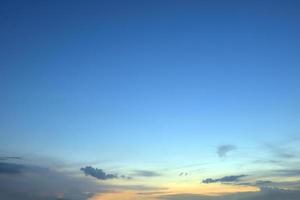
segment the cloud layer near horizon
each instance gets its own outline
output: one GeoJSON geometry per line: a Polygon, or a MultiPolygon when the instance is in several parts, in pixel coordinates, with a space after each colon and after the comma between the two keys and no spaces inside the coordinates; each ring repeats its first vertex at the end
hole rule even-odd
{"type": "Polygon", "coordinates": [[[259,192],[246,192],[227,195],[215,196],[209,196],[193,194],[186,194],[166,195],[161,197],[161,199],[166,200],[284,200],[282,199],[291,200],[299,200],[300,198],[300,190],[283,190],[273,189],[269,189],[267,190],[263,190],[259,192]]]}
{"type": "MultiPolygon", "coordinates": [[[[158,187],[151,187],[139,184],[121,184],[115,185],[102,182],[98,182],[88,177],[80,176],[79,170],[74,172],[65,171],[52,169],[44,166],[32,165],[22,163],[0,162],[0,199],[11,200],[17,200],[21,199],[26,200],[53,200],[57,199],[72,200],[86,200],[94,195],[116,191],[131,190],[143,192],[144,191],[158,191],[166,188],[158,187]]],[[[90,167],[86,167],[85,171],[102,179],[108,180],[116,177],[106,173],[102,170],[90,167]],[[88,171],[92,169],[92,172],[88,171]],[[96,174],[92,173],[96,172],[96,174]]],[[[124,179],[122,175],[120,179],[124,179]]]]}

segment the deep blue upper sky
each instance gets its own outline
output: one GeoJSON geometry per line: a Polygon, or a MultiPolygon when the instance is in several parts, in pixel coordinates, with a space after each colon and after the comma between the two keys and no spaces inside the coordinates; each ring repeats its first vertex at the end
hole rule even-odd
{"type": "Polygon", "coordinates": [[[246,148],[271,140],[279,140],[288,135],[299,134],[300,120],[300,36],[299,15],[300,4],[295,1],[262,1],[66,1],[1,1],[0,6],[0,123],[0,150],[5,152],[28,153],[37,153],[71,159],[105,159],[145,162],[156,160],[175,160],[180,162],[184,158],[187,163],[192,163],[202,156],[211,156],[205,151],[223,143],[234,143],[246,148]]]}

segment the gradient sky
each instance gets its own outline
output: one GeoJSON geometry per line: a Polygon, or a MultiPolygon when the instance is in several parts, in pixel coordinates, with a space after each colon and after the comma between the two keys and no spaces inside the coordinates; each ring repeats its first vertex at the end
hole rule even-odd
{"type": "MultiPolygon", "coordinates": [[[[130,176],[131,180],[107,180],[112,185],[140,185],[166,187],[177,194],[194,193],[208,194],[212,191],[229,191],[231,187],[238,191],[256,191],[257,186],[236,186],[221,184],[202,184],[202,180],[208,178],[219,178],[234,175],[251,174],[252,180],[265,170],[297,170],[300,163],[299,152],[300,132],[300,25],[300,3],[296,1],[156,1],[0,1],[0,152],[3,160],[11,164],[16,161],[6,156],[18,156],[27,164],[38,163],[50,169],[71,171],[86,166],[92,166],[110,172],[130,176]]],[[[299,181],[300,172],[280,180],[299,181]]],[[[134,195],[123,188],[129,199],[135,199],[134,195]]],[[[276,180],[276,175],[269,175],[268,180],[276,180]]],[[[111,199],[109,192],[103,199],[111,199]]]]}

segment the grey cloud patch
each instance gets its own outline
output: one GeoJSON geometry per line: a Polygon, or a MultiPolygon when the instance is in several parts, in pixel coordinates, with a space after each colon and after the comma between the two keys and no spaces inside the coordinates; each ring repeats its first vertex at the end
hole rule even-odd
{"type": "Polygon", "coordinates": [[[123,179],[128,179],[129,180],[133,178],[130,176],[120,175],[122,176],[118,176],[123,179]]]}
{"type": "Polygon", "coordinates": [[[0,162],[0,174],[21,175],[19,174],[28,173],[34,173],[38,172],[40,173],[44,173],[49,170],[48,168],[32,165],[22,164],[18,163],[4,162],[0,162]]]}
{"type": "Polygon", "coordinates": [[[135,170],[132,175],[134,176],[147,177],[154,177],[161,176],[161,174],[153,171],[145,170],[135,170]]]}
{"type": "Polygon", "coordinates": [[[80,200],[89,198],[92,194],[104,191],[110,188],[108,186],[97,184],[92,181],[83,177],[75,177],[65,172],[61,172],[44,167],[33,165],[14,163],[1,163],[0,184],[0,199],[11,200],[16,200],[20,199],[29,200],[44,200],[65,199],[80,200]]]}
{"type": "Polygon", "coordinates": [[[265,180],[257,180],[255,183],[255,185],[259,186],[263,186],[272,184],[274,182],[270,181],[266,180],[268,181],[265,180]]]}
{"type": "Polygon", "coordinates": [[[280,169],[268,170],[258,171],[253,174],[257,175],[255,176],[260,178],[258,179],[264,178],[262,179],[267,179],[277,177],[295,177],[300,178],[300,169],[290,168],[292,169],[280,169]]]}
{"type": "Polygon", "coordinates": [[[241,185],[252,186],[256,186],[260,188],[265,188],[272,187],[274,186],[274,182],[273,181],[265,180],[258,180],[254,182],[245,182],[237,183],[237,185],[241,185]]]}
{"type": "Polygon", "coordinates": [[[288,159],[291,158],[295,158],[296,157],[293,153],[285,152],[279,152],[278,150],[277,155],[279,157],[288,159]]]}
{"type": "Polygon", "coordinates": [[[114,174],[110,174],[105,172],[101,169],[96,168],[89,166],[87,166],[80,169],[85,175],[90,176],[91,176],[100,180],[117,179],[132,179],[132,177],[123,175],[114,174]]]}
{"type": "Polygon", "coordinates": [[[227,153],[231,151],[235,150],[238,148],[234,145],[222,145],[217,148],[217,153],[219,157],[226,157],[227,153]]]}
{"type": "Polygon", "coordinates": [[[102,169],[94,168],[90,166],[87,166],[82,168],[79,170],[83,171],[85,175],[88,175],[96,178],[102,180],[113,179],[118,178],[118,175],[116,174],[109,174],[105,173],[102,169]]]}
{"type": "Polygon", "coordinates": [[[23,157],[13,156],[0,156],[0,161],[14,160],[21,160],[22,158],[23,157]]]}
{"type": "Polygon", "coordinates": [[[278,190],[282,190],[288,188],[292,190],[295,190],[300,189],[300,181],[287,181],[275,182],[268,180],[256,180],[258,181],[247,183],[239,183],[236,185],[241,185],[254,186],[258,187],[263,191],[268,191],[273,190],[271,191],[278,190]]]}
{"type": "Polygon", "coordinates": [[[160,187],[151,187],[144,185],[116,185],[106,184],[103,182],[96,182],[84,176],[77,176],[80,171],[65,171],[57,170],[46,167],[24,163],[20,164],[16,163],[5,163],[5,173],[0,173],[0,199],[7,200],[56,200],[60,199],[67,200],[78,200],[89,199],[92,195],[103,193],[124,190],[137,190],[142,192],[162,190],[167,189],[160,187]],[[18,169],[21,167],[17,174],[13,173],[7,173],[6,167],[10,169],[13,167],[18,169]]]}
{"type": "Polygon", "coordinates": [[[246,175],[237,175],[235,176],[227,176],[220,178],[216,179],[208,178],[203,180],[202,183],[206,183],[206,184],[219,182],[223,183],[223,182],[227,183],[228,182],[236,182],[238,181],[242,178],[248,176],[246,175]]]}
{"type": "Polygon", "coordinates": [[[285,148],[282,148],[282,147],[269,144],[265,144],[265,147],[276,157],[282,159],[291,159],[296,157],[296,155],[289,150],[285,148]]]}
{"type": "Polygon", "coordinates": [[[265,160],[261,159],[257,159],[259,160],[254,160],[253,163],[258,164],[282,164],[283,162],[279,160],[269,159],[265,160]]]}
{"type": "Polygon", "coordinates": [[[20,164],[12,163],[0,162],[0,174],[18,174],[22,173],[22,172],[26,167],[24,165],[20,164]]]}
{"type": "Polygon", "coordinates": [[[300,177],[300,170],[298,169],[282,169],[280,170],[275,170],[273,171],[273,175],[278,176],[293,177],[300,177]]]}
{"type": "Polygon", "coordinates": [[[189,174],[186,172],[182,172],[178,175],[181,176],[187,176],[189,174]]]}

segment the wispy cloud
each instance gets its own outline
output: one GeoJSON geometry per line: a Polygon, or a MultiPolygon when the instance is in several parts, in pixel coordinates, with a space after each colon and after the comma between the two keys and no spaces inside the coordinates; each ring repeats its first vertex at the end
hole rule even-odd
{"type": "Polygon", "coordinates": [[[288,159],[295,158],[296,156],[291,150],[284,148],[280,146],[277,146],[269,144],[265,144],[265,146],[273,155],[274,156],[279,159],[288,159]]]}
{"type": "Polygon", "coordinates": [[[228,145],[222,145],[217,148],[217,153],[219,157],[226,157],[228,152],[238,149],[237,148],[235,145],[231,145],[227,144],[228,145]]]}
{"type": "Polygon", "coordinates": [[[300,177],[300,170],[298,169],[281,169],[279,170],[274,170],[272,171],[273,175],[278,176],[293,177],[300,177]]]}
{"type": "Polygon", "coordinates": [[[22,158],[23,157],[13,156],[0,156],[0,161],[14,160],[21,160],[22,158]]]}
{"type": "Polygon", "coordinates": [[[134,170],[134,173],[133,171],[132,176],[136,176],[147,177],[154,177],[161,176],[161,174],[157,172],[148,170],[134,170]]]}
{"type": "Polygon", "coordinates": [[[267,190],[271,190],[278,189],[276,190],[286,189],[288,188],[294,190],[300,189],[300,181],[280,181],[262,180],[257,180],[253,182],[241,182],[236,184],[238,185],[255,186],[260,188],[260,189],[265,191],[267,190]]]}

